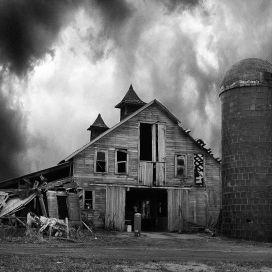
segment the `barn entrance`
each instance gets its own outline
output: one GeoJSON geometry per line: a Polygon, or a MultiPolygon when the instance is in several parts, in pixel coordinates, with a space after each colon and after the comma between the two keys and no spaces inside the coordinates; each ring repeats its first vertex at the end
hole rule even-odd
{"type": "Polygon", "coordinates": [[[126,192],[126,200],[125,215],[125,219],[127,223],[133,223],[134,213],[139,212],[142,216],[142,231],[167,231],[167,193],[166,189],[156,189],[134,188],[129,188],[129,191],[126,192]]]}

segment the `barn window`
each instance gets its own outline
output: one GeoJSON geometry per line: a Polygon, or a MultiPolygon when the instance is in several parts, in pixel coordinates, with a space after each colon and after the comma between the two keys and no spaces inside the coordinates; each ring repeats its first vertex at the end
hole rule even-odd
{"type": "Polygon", "coordinates": [[[125,149],[118,149],[120,150],[116,150],[116,173],[119,174],[126,174],[128,171],[128,157],[127,150],[125,149]]]}
{"type": "Polygon", "coordinates": [[[195,184],[198,185],[203,185],[204,183],[204,155],[202,154],[194,154],[194,172],[195,184]]]}
{"type": "Polygon", "coordinates": [[[94,191],[92,190],[84,190],[84,198],[83,196],[84,209],[90,210],[94,209],[94,191]]]}
{"type": "MultiPolygon", "coordinates": [[[[140,160],[145,161],[152,161],[152,124],[144,123],[140,123],[140,160]]],[[[155,158],[154,159],[155,161],[155,158]]]]}
{"type": "Polygon", "coordinates": [[[102,173],[107,172],[107,152],[105,151],[97,151],[96,153],[95,168],[95,172],[102,173]]]}
{"type": "Polygon", "coordinates": [[[186,176],[186,155],[176,155],[175,158],[175,177],[180,178],[182,178],[186,176]]]}

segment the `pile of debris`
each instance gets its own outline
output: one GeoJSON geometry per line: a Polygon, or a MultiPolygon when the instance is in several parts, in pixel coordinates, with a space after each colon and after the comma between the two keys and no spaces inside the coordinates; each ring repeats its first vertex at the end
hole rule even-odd
{"type": "Polygon", "coordinates": [[[18,184],[17,188],[8,188],[0,189],[0,224],[18,227],[22,226],[26,228],[26,234],[29,235],[33,226],[38,229],[38,233],[43,234],[48,233],[50,239],[51,236],[58,237],[73,238],[77,237],[81,227],[84,226],[93,233],[91,228],[86,225],[81,219],[80,207],[77,184],[73,181],[71,177],[51,182],[47,182],[47,180],[42,174],[40,177],[33,182],[26,179],[21,180],[18,184]]]}

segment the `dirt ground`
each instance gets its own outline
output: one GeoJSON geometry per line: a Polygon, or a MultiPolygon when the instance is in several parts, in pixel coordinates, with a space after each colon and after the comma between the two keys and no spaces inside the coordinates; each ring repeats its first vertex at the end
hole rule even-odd
{"type": "Polygon", "coordinates": [[[0,246],[0,271],[119,271],[133,272],[140,271],[190,271],[194,272],[207,271],[247,271],[251,272],[268,271],[272,271],[272,244],[268,243],[259,243],[237,240],[233,240],[221,237],[211,237],[205,234],[185,234],[163,233],[143,233],[140,237],[136,237],[131,233],[96,233],[97,237],[89,236],[75,242],[69,242],[62,240],[52,239],[50,242],[47,238],[32,242],[13,238],[2,240],[0,246]]]}

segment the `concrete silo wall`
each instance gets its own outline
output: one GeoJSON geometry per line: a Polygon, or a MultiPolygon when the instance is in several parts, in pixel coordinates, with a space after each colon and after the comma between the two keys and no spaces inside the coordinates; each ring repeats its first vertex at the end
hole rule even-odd
{"type": "Polygon", "coordinates": [[[255,87],[247,83],[243,86],[231,88],[227,88],[222,92],[220,96],[222,104],[222,230],[223,234],[232,237],[256,240],[272,241],[272,88],[267,84],[257,83],[255,87]]]}

